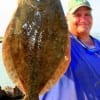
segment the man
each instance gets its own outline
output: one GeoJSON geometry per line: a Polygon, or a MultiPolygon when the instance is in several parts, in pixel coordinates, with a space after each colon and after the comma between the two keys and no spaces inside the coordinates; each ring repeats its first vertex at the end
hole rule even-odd
{"type": "Polygon", "coordinates": [[[40,95],[40,100],[100,100],[100,41],[89,35],[92,27],[93,22],[93,18],[91,13],[92,9],[90,3],[86,0],[69,0],[68,5],[68,12],[66,17],[70,34],[71,44],[71,61],[69,67],[69,68],[66,72],[53,88],[46,93],[41,96],[40,95]]]}

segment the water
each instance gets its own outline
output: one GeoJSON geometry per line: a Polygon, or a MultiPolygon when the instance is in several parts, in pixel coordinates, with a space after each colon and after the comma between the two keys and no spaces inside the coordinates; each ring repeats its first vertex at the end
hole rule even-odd
{"type": "Polygon", "coordinates": [[[1,85],[4,89],[5,86],[10,86],[14,87],[14,85],[9,78],[6,72],[2,59],[2,44],[0,42],[0,87],[1,85]]]}

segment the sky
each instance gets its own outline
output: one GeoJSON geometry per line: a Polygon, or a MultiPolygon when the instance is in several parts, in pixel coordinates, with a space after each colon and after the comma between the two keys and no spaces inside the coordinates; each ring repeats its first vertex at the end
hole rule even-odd
{"type": "MultiPolygon", "coordinates": [[[[11,19],[12,18],[15,11],[17,7],[17,0],[1,0],[0,7],[0,36],[4,36],[5,31],[11,19]]],[[[95,34],[96,33],[100,33],[100,29],[99,31],[100,27],[99,29],[100,24],[99,19],[100,19],[100,15],[99,10],[100,0],[89,0],[91,4],[93,9],[92,14],[93,12],[93,19],[94,17],[93,21],[94,19],[93,23],[94,21],[93,26],[91,32],[91,33],[95,34]]],[[[64,11],[65,13],[67,9],[67,6],[66,1],[68,0],[61,0],[64,11]]]]}

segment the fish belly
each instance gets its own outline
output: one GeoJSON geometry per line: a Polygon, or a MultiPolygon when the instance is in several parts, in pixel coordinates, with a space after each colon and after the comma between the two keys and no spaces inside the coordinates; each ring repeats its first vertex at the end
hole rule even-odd
{"type": "Polygon", "coordinates": [[[42,94],[48,91],[57,82],[67,69],[70,61],[70,43],[68,35],[68,30],[67,25],[63,11],[60,1],[61,0],[20,0],[18,6],[18,7],[11,21],[8,26],[4,36],[3,43],[2,53],[3,55],[3,61],[7,72],[9,76],[16,86],[17,85],[25,94],[25,99],[23,100],[38,100],[39,93],[40,94],[42,94]]]}

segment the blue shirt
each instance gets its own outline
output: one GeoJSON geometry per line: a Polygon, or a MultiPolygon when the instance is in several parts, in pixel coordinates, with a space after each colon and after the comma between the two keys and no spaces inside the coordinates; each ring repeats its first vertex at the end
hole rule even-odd
{"type": "Polygon", "coordinates": [[[92,37],[91,37],[93,40],[95,44],[95,48],[91,49],[86,46],[75,37],[71,35],[71,62],[70,62],[68,70],[66,72],[56,84],[55,86],[46,93],[41,96],[40,95],[40,100],[100,100],[100,41],[92,37]]]}

